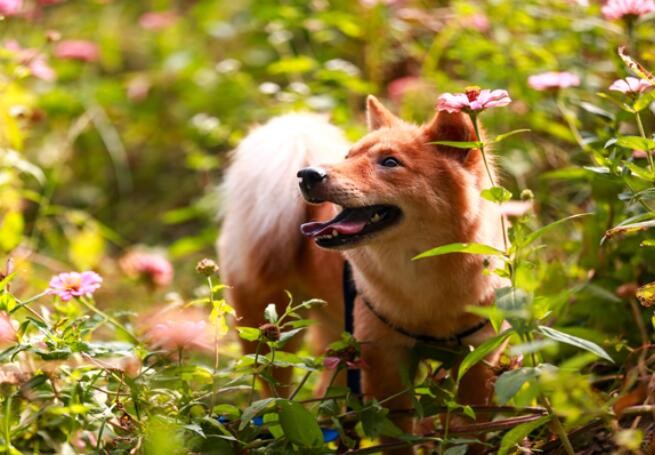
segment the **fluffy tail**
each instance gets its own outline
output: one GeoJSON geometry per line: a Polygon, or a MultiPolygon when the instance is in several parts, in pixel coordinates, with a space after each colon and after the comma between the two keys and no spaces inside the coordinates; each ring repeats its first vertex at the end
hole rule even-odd
{"type": "Polygon", "coordinates": [[[348,148],[348,143],[339,129],[332,125],[322,116],[314,114],[290,114],[275,118],[251,132],[233,153],[231,166],[227,170],[222,188],[222,214],[224,221],[219,242],[219,252],[223,278],[229,284],[275,278],[289,273],[301,246],[302,238],[299,232],[299,226],[305,219],[306,205],[300,194],[296,172],[307,165],[333,162],[343,158],[348,148]]]}

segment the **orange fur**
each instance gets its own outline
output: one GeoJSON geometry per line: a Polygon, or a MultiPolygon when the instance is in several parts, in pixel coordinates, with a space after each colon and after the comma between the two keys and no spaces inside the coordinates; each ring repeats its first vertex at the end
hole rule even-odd
{"type": "MultiPolygon", "coordinates": [[[[435,141],[469,141],[477,139],[471,123],[466,115],[440,113],[424,126],[409,125],[393,115],[374,98],[369,96],[367,107],[369,133],[351,147],[346,159],[318,163],[328,176],[312,189],[312,196],[346,208],[385,204],[401,208],[403,216],[400,222],[370,235],[351,247],[345,246],[342,254],[351,262],[359,294],[355,309],[355,336],[362,344],[362,356],[368,366],[363,371],[362,384],[365,395],[381,399],[404,390],[397,370],[406,360],[415,341],[395,331],[385,324],[361,302],[362,297],[373,303],[377,309],[396,324],[412,332],[439,337],[449,336],[473,326],[480,318],[465,311],[467,306],[487,304],[493,299],[494,289],[505,284],[496,275],[483,273],[484,257],[477,255],[453,254],[415,261],[411,257],[434,247],[455,242],[477,242],[502,248],[502,234],[497,206],[480,197],[480,191],[490,186],[480,151],[476,149],[468,151],[435,145],[435,141]],[[395,156],[403,165],[392,169],[381,167],[378,162],[386,156],[395,156]]],[[[303,295],[326,298],[329,304],[326,318],[340,323],[342,310],[340,272],[342,258],[333,251],[318,249],[312,240],[301,240],[295,228],[292,234],[302,246],[287,274],[303,295]]],[[[478,365],[462,382],[460,397],[465,403],[485,403],[490,400],[489,369],[478,365]]],[[[258,298],[236,299],[237,310],[247,321],[260,321],[263,308],[264,292],[258,298]]],[[[251,252],[253,264],[261,264],[277,238],[264,238],[251,252]]],[[[326,220],[334,209],[330,204],[306,208],[306,218],[326,220]]],[[[494,333],[489,325],[466,342],[477,346],[494,333]]],[[[409,408],[409,396],[401,395],[386,404],[393,408],[409,408]]],[[[271,293],[289,287],[290,280],[267,280],[271,293]]],[[[396,422],[407,431],[411,431],[411,420],[404,418],[396,422]]],[[[333,330],[322,338],[322,345],[336,336],[340,330],[333,330]]],[[[221,253],[231,255],[229,244],[222,242],[221,253]]],[[[227,284],[233,285],[240,278],[225,276],[227,284]]],[[[237,199],[239,204],[248,204],[237,195],[227,195],[237,199]]],[[[495,363],[498,357],[496,352],[488,360],[495,363]]],[[[256,276],[260,271],[253,269],[248,272],[256,276]]],[[[412,453],[409,449],[393,453],[412,453]]]]}

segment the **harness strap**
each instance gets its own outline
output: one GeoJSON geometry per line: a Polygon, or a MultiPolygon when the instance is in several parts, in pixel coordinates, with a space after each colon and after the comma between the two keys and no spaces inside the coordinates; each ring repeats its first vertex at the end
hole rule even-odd
{"type": "MultiPolygon", "coordinates": [[[[343,271],[343,288],[344,310],[345,311],[344,318],[346,332],[352,335],[354,332],[354,304],[357,294],[357,290],[353,279],[351,266],[348,261],[345,261],[343,271]]],[[[361,395],[361,383],[360,378],[361,374],[359,369],[347,369],[347,385],[351,392],[357,395],[361,395]]]]}
{"type": "Polygon", "coordinates": [[[436,337],[428,335],[414,333],[407,330],[402,327],[395,324],[382,314],[366,299],[362,299],[370,311],[374,314],[384,323],[391,328],[399,333],[408,337],[427,344],[454,346],[452,345],[463,346],[463,339],[474,334],[485,327],[489,323],[489,319],[486,319],[467,329],[457,333],[449,337],[436,337]]]}

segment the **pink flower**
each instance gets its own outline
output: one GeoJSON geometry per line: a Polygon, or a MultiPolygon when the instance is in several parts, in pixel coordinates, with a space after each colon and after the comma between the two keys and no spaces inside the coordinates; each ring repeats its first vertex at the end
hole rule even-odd
{"type": "MultiPolygon", "coordinates": [[[[633,150],[632,153],[633,158],[639,159],[640,158],[647,158],[647,154],[646,151],[642,150],[633,150]]],[[[655,151],[650,151],[651,155],[655,152],[655,151]]]]}
{"type": "Polygon", "coordinates": [[[65,302],[70,300],[74,297],[92,295],[101,286],[102,278],[96,273],[92,271],[86,271],[81,273],[76,272],[62,273],[53,277],[49,284],[48,293],[57,295],[65,302]]]}
{"type": "Polygon", "coordinates": [[[332,370],[338,368],[339,364],[341,363],[341,359],[339,357],[333,356],[329,356],[324,358],[323,364],[326,369],[328,369],[332,370]]]}
{"type": "Polygon", "coordinates": [[[3,311],[0,315],[0,346],[13,343],[17,341],[17,337],[16,330],[9,315],[3,311]]]}
{"type": "Polygon", "coordinates": [[[621,92],[625,94],[629,93],[633,94],[637,94],[642,93],[654,86],[647,80],[633,77],[627,77],[624,79],[619,79],[615,81],[610,85],[609,90],[621,92]]]}
{"type": "Polygon", "coordinates": [[[501,214],[510,217],[518,217],[523,215],[529,211],[533,206],[533,201],[525,201],[511,200],[505,202],[501,204],[500,209],[501,214]]]}
{"type": "Polygon", "coordinates": [[[172,265],[165,257],[159,254],[140,251],[135,250],[127,253],[120,259],[119,263],[124,272],[130,277],[143,279],[149,284],[158,287],[167,287],[171,282],[174,274],[172,265]]]}
{"type": "Polygon", "coordinates": [[[151,83],[148,77],[143,75],[138,75],[130,80],[127,85],[127,95],[129,99],[136,102],[144,100],[148,95],[150,91],[151,87],[151,83]]]}
{"type": "Polygon", "coordinates": [[[49,65],[45,57],[41,55],[36,57],[28,64],[28,68],[33,76],[46,81],[54,81],[56,78],[56,74],[54,70],[49,65]]]}
{"type": "Polygon", "coordinates": [[[207,350],[211,348],[210,342],[211,338],[210,327],[204,314],[198,311],[187,309],[185,310],[169,310],[161,311],[148,318],[144,323],[145,331],[145,336],[148,341],[153,347],[169,351],[176,351],[180,349],[207,350]]]}
{"type": "Polygon", "coordinates": [[[404,0],[360,0],[360,2],[363,6],[371,8],[376,6],[379,4],[383,4],[389,6],[401,5],[406,1],[404,0]]]}
{"type": "Polygon", "coordinates": [[[76,60],[91,62],[97,61],[99,57],[99,50],[96,44],[90,41],[82,40],[65,40],[67,41],[62,41],[57,44],[54,50],[54,55],[59,58],[63,59],[76,60]]]}
{"type": "Polygon", "coordinates": [[[365,367],[366,363],[361,359],[349,360],[345,360],[335,356],[329,356],[324,358],[323,364],[326,369],[332,370],[337,369],[340,365],[344,364],[347,368],[352,369],[360,369],[365,367]]]}
{"type": "Polygon", "coordinates": [[[528,83],[533,89],[543,91],[543,90],[575,87],[580,85],[580,78],[575,74],[568,72],[547,72],[533,75],[528,78],[528,83]]]}
{"type": "Polygon", "coordinates": [[[605,18],[609,20],[619,19],[625,16],[630,16],[637,17],[642,16],[648,13],[655,12],[655,0],[608,0],[602,8],[602,13],[605,18]]]}
{"type": "Polygon", "coordinates": [[[444,93],[438,98],[437,109],[440,111],[446,111],[451,113],[458,112],[464,112],[481,111],[489,108],[506,106],[512,101],[506,90],[497,89],[493,90],[486,89],[482,90],[478,87],[469,87],[464,94],[458,94],[444,93]]]}
{"type": "Polygon", "coordinates": [[[397,103],[401,101],[408,92],[421,87],[424,83],[420,78],[413,76],[407,76],[392,80],[387,86],[387,90],[390,100],[397,103]]]}
{"type": "Polygon", "coordinates": [[[56,72],[48,65],[47,57],[43,54],[39,53],[37,49],[29,48],[24,48],[15,40],[9,40],[4,43],[4,47],[8,50],[12,51],[17,57],[19,61],[22,65],[26,66],[32,75],[40,79],[47,81],[52,81],[56,79],[56,72]]]}
{"type": "Polygon", "coordinates": [[[163,11],[159,12],[148,12],[142,15],[139,19],[139,25],[143,28],[149,30],[160,30],[168,27],[172,25],[177,21],[178,17],[174,12],[170,11],[163,11]]]}
{"type": "Polygon", "coordinates": [[[22,0],[0,0],[0,16],[14,16],[20,13],[22,9],[23,4],[22,0]]]}
{"type": "Polygon", "coordinates": [[[476,30],[482,33],[489,31],[490,27],[490,22],[488,18],[485,14],[480,13],[476,13],[469,16],[462,17],[462,22],[465,27],[476,30]]]}

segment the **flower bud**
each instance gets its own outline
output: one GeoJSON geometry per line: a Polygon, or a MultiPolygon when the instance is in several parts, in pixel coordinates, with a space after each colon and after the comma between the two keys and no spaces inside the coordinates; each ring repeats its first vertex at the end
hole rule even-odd
{"type": "Polygon", "coordinates": [[[205,258],[198,262],[196,267],[196,271],[201,274],[209,277],[218,273],[219,269],[218,265],[212,260],[207,258],[205,258]]]}
{"type": "Polygon", "coordinates": [[[280,337],[280,329],[272,323],[267,323],[260,326],[259,329],[264,339],[271,341],[278,341],[280,337]]]}
{"type": "Polygon", "coordinates": [[[534,193],[529,189],[524,189],[520,194],[520,199],[526,201],[533,200],[534,198],[534,193]]]}

